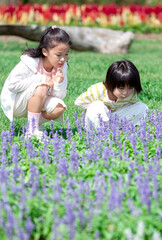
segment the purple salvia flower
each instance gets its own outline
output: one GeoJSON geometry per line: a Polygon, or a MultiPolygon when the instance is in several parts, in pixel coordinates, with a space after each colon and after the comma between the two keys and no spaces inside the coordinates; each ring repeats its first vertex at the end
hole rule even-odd
{"type": "Polygon", "coordinates": [[[109,124],[106,124],[103,120],[101,116],[101,114],[98,115],[99,122],[99,126],[97,130],[97,132],[101,137],[105,131],[105,126],[109,124]]]}
{"type": "Polygon", "coordinates": [[[75,122],[73,123],[76,125],[78,134],[79,134],[80,139],[81,137],[82,131],[81,127],[82,128],[79,120],[77,116],[77,112],[75,112],[74,115],[75,122]]]}
{"type": "Polygon", "coordinates": [[[69,121],[69,117],[67,117],[66,122],[67,125],[66,136],[69,141],[71,141],[71,138],[73,134],[71,128],[70,122],[69,121]]]}
{"type": "Polygon", "coordinates": [[[86,136],[85,143],[87,144],[87,148],[91,148],[93,141],[93,126],[92,129],[88,129],[86,132],[86,136]]]}
{"type": "Polygon", "coordinates": [[[156,131],[156,136],[157,140],[160,140],[162,137],[162,132],[160,123],[155,122],[157,123],[155,123],[156,131]]]}
{"type": "Polygon", "coordinates": [[[30,187],[31,187],[34,181],[34,178],[38,176],[38,168],[32,163],[31,162],[29,166],[30,168],[30,177],[29,181],[27,185],[30,187]]]}
{"type": "Polygon", "coordinates": [[[19,150],[19,148],[15,142],[11,147],[11,155],[13,163],[16,165],[18,164],[19,150]]]}
{"type": "Polygon", "coordinates": [[[73,206],[72,205],[68,200],[65,204],[66,211],[65,216],[66,216],[65,221],[67,223],[70,225],[74,224],[76,218],[74,213],[73,210],[73,206]]]}
{"type": "Polygon", "coordinates": [[[107,146],[103,148],[102,157],[105,161],[109,161],[109,154],[110,152],[108,147],[107,146]]]}
{"type": "Polygon", "coordinates": [[[31,140],[29,140],[26,144],[26,150],[30,158],[34,158],[36,156],[36,152],[35,151],[31,140]]]}
{"type": "Polygon", "coordinates": [[[82,126],[84,131],[86,128],[85,122],[85,118],[86,112],[84,110],[82,113],[82,126]]]}
{"type": "Polygon", "coordinates": [[[129,157],[126,151],[126,143],[124,141],[123,146],[123,160],[128,161],[129,161],[129,157]]]}
{"type": "MultiPolygon", "coordinates": [[[[5,228],[5,220],[2,215],[2,211],[0,211],[0,225],[4,230],[5,228]]],[[[3,209],[3,205],[0,201],[0,209],[3,209]]]]}
{"type": "Polygon", "coordinates": [[[53,191],[52,196],[52,200],[54,200],[58,202],[61,202],[62,200],[62,190],[61,181],[58,174],[57,173],[56,178],[54,185],[52,187],[53,191]]]}
{"type": "Polygon", "coordinates": [[[133,132],[129,137],[131,145],[132,145],[132,148],[136,159],[137,153],[136,147],[137,143],[136,140],[136,136],[133,132]]]}
{"type": "Polygon", "coordinates": [[[121,160],[122,160],[121,151],[122,153],[122,144],[120,140],[120,138],[116,143],[116,144],[118,147],[118,154],[121,160]]]}
{"type": "Polygon", "coordinates": [[[32,222],[30,217],[28,217],[26,221],[26,229],[28,237],[29,239],[31,237],[31,233],[32,231],[35,227],[35,226],[32,222]]]}
{"type": "Polygon", "coordinates": [[[56,170],[62,174],[62,175],[67,176],[68,176],[68,171],[67,162],[66,158],[60,158],[60,160],[58,166],[58,170],[56,170]]]}
{"type": "Polygon", "coordinates": [[[130,172],[128,172],[127,177],[128,177],[126,183],[126,188],[128,188],[131,182],[132,173],[130,172]]]}
{"type": "Polygon", "coordinates": [[[76,231],[76,222],[75,224],[76,217],[73,210],[73,206],[69,203],[71,202],[66,202],[65,206],[66,210],[66,211],[64,219],[66,220],[64,220],[68,228],[68,231],[69,239],[73,240],[75,239],[76,231]]]}
{"type": "Polygon", "coordinates": [[[63,127],[60,127],[59,133],[60,133],[62,137],[63,135],[63,127]]]}
{"type": "Polygon", "coordinates": [[[151,191],[149,185],[149,181],[148,177],[143,177],[142,179],[142,176],[138,176],[137,181],[139,194],[141,199],[141,203],[147,206],[148,212],[150,212],[151,202],[151,191]]]}
{"type": "Polygon", "coordinates": [[[78,171],[79,163],[79,155],[76,148],[75,143],[75,141],[72,141],[72,145],[71,143],[72,148],[70,152],[70,163],[71,169],[73,169],[76,173],[78,171]]]}
{"type": "Polygon", "coordinates": [[[58,162],[59,158],[59,156],[60,144],[59,139],[57,131],[53,136],[52,145],[53,143],[53,151],[54,161],[58,162]]]}
{"type": "Polygon", "coordinates": [[[157,200],[158,200],[158,193],[159,183],[156,177],[154,177],[153,180],[153,193],[152,194],[154,199],[157,200]]]}
{"type": "Polygon", "coordinates": [[[7,216],[7,224],[5,226],[6,231],[8,239],[12,239],[12,237],[14,233],[14,216],[11,208],[8,204],[6,207],[6,210],[7,214],[6,212],[7,216]]]}
{"type": "MultiPolygon", "coordinates": [[[[40,149],[40,152],[39,150],[41,160],[44,160],[45,158],[45,154],[44,150],[40,149]]],[[[43,165],[43,162],[42,163],[43,165]]]]}
{"type": "Polygon", "coordinates": [[[13,172],[13,176],[15,183],[16,181],[19,176],[21,172],[21,168],[16,164],[12,170],[13,172]]]}
{"type": "Polygon", "coordinates": [[[10,171],[4,166],[6,165],[2,165],[0,169],[0,183],[2,183],[0,184],[5,183],[7,187],[9,179],[10,173],[10,171]]]}
{"type": "Polygon", "coordinates": [[[53,138],[54,132],[54,121],[52,119],[50,122],[50,132],[53,138]]]}
{"type": "Polygon", "coordinates": [[[122,120],[121,118],[121,124],[120,125],[123,131],[126,132],[127,132],[128,121],[127,120],[125,116],[122,120]]]}
{"type": "Polygon", "coordinates": [[[7,152],[9,148],[9,143],[8,145],[9,140],[8,142],[9,138],[8,135],[10,135],[10,132],[8,131],[2,131],[0,137],[1,135],[1,144],[2,148],[1,157],[1,163],[4,164],[8,163],[7,152]]]}
{"type": "Polygon", "coordinates": [[[46,146],[44,150],[44,156],[45,162],[46,164],[50,164],[50,160],[51,161],[49,156],[48,147],[46,146]]]}
{"type": "Polygon", "coordinates": [[[47,202],[48,199],[48,190],[47,186],[46,177],[44,174],[42,177],[42,185],[43,197],[47,202]]]}
{"type": "Polygon", "coordinates": [[[99,239],[101,234],[99,230],[98,229],[95,233],[95,239],[99,239]]]}
{"type": "Polygon", "coordinates": [[[38,177],[36,178],[35,176],[31,189],[30,198],[34,197],[37,193],[37,192],[40,187],[39,182],[39,178],[38,177]]]}
{"type": "Polygon", "coordinates": [[[159,160],[161,159],[161,149],[159,145],[158,145],[156,149],[156,159],[159,160]]]}
{"type": "Polygon", "coordinates": [[[142,165],[137,165],[137,168],[140,176],[141,176],[145,169],[142,165]]]}
{"type": "Polygon", "coordinates": [[[86,218],[83,212],[83,210],[79,205],[78,213],[77,211],[77,216],[79,219],[82,230],[86,224],[86,218]]]}
{"type": "Polygon", "coordinates": [[[13,121],[10,121],[10,130],[11,136],[14,136],[15,135],[15,131],[14,126],[15,125],[13,121]]]}
{"type": "Polygon", "coordinates": [[[116,208],[119,209],[121,208],[122,198],[123,200],[124,195],[118,190],[117,186],[117,182],[115,182],[115,180],[111,178],[110,185],[111,183],[111,189],[108,203],[108,207],[110,211],[112,211],[116,209],[116,208]]]}
{"type": "Polygon", "coordinates": [[[60,155],[63,159],[65,156],[65,140],[61,135],[60,140],[60,155]]]}
{"type": "Polygon", "coordinates": [[[134,173],[135,167],[135,165],[132,161],[129,165],[131,169],[131,173],[134,173]]]}
{"type": "Polygon", "coordinates": [[[25,230],[21,227],[19,230],[18,239],[23,240],[28,240],[27,235],[25,232],[25,230]]]}
{"type": "Polygon", "coordinates": [[[25,126],[23,126],[21,131],[24,136],[26,131],[25,129],[25,126]]]}
{"type": "Polygon", "coordinates": [[[137,217],[141,214],[141,210],[139,210],[135,207],[133,203],[133,199],[128,199],[127,206],[128,206],[130,211],[133,216],[137,217]]]}

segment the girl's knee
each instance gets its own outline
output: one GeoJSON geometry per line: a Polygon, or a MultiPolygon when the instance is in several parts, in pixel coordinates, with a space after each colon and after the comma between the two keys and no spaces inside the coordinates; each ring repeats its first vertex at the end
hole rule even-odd
{"type": "Polygon", "coordinates": [[[56,118],[63,115],[63,114],[66,109],[67,108],[62,105],[63,104],[58,103],[51,113],[49,113],[52,118],[54,118],[52,117],[56,118]]]}
{"type": "Polygon", "coordinates": [[[56,110],[61,116],[63,114],[66,109],[67,108],[62,105],[63,104],[58,103],[55,109],[56,109],[56,110]]]}
{"type": "Polygon", "coordinates": [[[35,95],[42,97],[46,97],[48,94],[48,89],[46,85],[41,85],[37,87],[34,94],[35,95]]]}

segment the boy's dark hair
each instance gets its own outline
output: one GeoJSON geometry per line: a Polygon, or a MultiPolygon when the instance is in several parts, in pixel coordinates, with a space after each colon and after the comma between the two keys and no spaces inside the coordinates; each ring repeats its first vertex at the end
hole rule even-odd
{"type": "Polygon", "coordinates": [[[37,48],[29,48],[23,51],[24,54],[28,54],[31,57],[35,58],[40,57],[44,57],[43,52],[42,54],[42,50],[44,47],[47,51],[52,48],[56,47],[58,44],[59,43],[63,43],[68,45],[71,46],[71,41],[69,35],[62,29],[56,27],[56,28],[49,27],[43,34],[41,38],[40,42],[37,48]]]}
{"type": "Polygon", "coordinates": [[[111,65],[108,69],[106,76],[106,80],[103,83],[107,89],[108,89],[112,92],[117,86],[117,88],[121,87],[128,86],[135,88],[136,92],[139,93],[143,90],[142,89],[140,81],[140,76],[138,71],[134,64],[130,61],[126,60],[120,60],[122,61],[117,61],[112,64],[111,65]]]}

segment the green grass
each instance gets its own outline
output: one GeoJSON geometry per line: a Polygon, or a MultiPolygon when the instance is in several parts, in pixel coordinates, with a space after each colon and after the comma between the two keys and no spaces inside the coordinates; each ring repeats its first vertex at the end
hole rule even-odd
{"type": "MultiPolygon", "coordinates": [[[[74,113],[76,110],[79,114],[83,111],[75,107],[74,102],[77,97],[78,96],[87,89],[90,85],[104,80],[106,75],[107,70],[111,63],[118,60],[123,59],[129,59],[135,64],[138,69],[140,73],[143,91],[139,96],[139,100],[143,101],[144,103],[148,105],[149,109],[157,109],[162,111],[162,57],[161,59],[162,53],[162,40],[133,40],[128,54],[103,54],[89,51],[85,52],[79,52],[71,50],[69,58],[70,60],[68,72],[68,92],[66,97],[64,100],[67,106],[67,110],[65,114],[65,120],[68,115],[72,125],[74,121],[74,113]]],[[[0,92],[2,88],[5,80],[10,72],[13,68],[19,61],[22,49],[26,49],[26,43],[8,42],[0,42],[0,52],[1,58],[0,71],[1,75],[0,82],[0,92]]],[[[0,109],[1,118],[0,125],[0,131],[4,130],[9,129],[9,120],[5,116],[1,108],[0,109]]],[[[26,121],[25,119],[15,119],[16,127],[18,133],[26,121]]],[[[29,47],[35,47],[39,43],[27,41],[29,47]]],[[[60,124],[56,124],[56,128],[60,126],[60,124]]]]}

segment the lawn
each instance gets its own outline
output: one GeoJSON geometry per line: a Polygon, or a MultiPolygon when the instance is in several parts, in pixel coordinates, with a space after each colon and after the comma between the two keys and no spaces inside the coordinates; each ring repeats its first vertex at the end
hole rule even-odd
{"type": "MultiPolygon", "coordinates": [[[[0,180],[1,184],[0,193],[0,240],[7,240],[63,240],[160,240],[162,236],[162,160],[162,81],[162,51],[161,47],[162,41],[158,40],[134,40],[129,53],[125,55],[102,54],[93,52],[79,52],[71,51],[68,75],[68,93],[65,99],[68,108],[65,114],[65,125],[47,123],[43,139],[39,141],[34,137],[28,140],[24,138],[24,125],[27,120],[16,120],[11,125],[1,110],[1,119],[0,123],[1,135],[0,158],[0,180]],[[147,104],[150,110],[145,121],[141,121],[140,126],[136,127],[131,124],[124,122],[122,132],[119,128],[117,117],[110,118],[108,126],[101,121],[101,127],[96,131],[92,129],[86,130],[84,124],[84,115],[73,105],[76,97],[94,83],[104,80],[107,69],[112,62],[123,58],[126,58],[134,62],[139,70],[141,76],[143,91],[139,96],[140,100],[147,104]]],[[[25,47],[25,43],[8,42],[0,43],[1,62],[0,66],[1,78],[1,88],[8,74],[18,61],[21,51],[25,47]]],[[[37,44],[28,42],[29,46],[34,46],[37,44]]]]}
{"type": "MultiPolygon", "coordinates": [[[[140,73],[143,90],[143,92],[139,95],[139,99],[148,105],[149,109],[155,109],[162,110],[162,57],[161,59],[162,53],[162,40],[134,40],[131,46],[128,54],[112,55],[114,54],[102,54],[94,52],[86,51],[88,52],[78,52],[71,50],[69,58],[70,59],[68,73],[68,92],[66,97],[64,100],[67,106],[67,110],[65,114],[65,119],[69,116],[70,123],[74,123],[74,112],[81,113],[81,110],[76,108],[74,104],[75,99],[92,84],[99,82],[104,80],[106,75],[107,70],[111,63],[117,60],[123,59],[129,59],[135,64],[138,69],[140,73]]],[[[0,52],[1,58],[0,71],[1,75],[0,82],[0,92],[4,82],[10,72],[15,65],[19,62],[19,58],[21,54],[22,49],[26,48],[26,43],[6,42],[0,42],[0,52]]],[[[0,123],[0,129],[9,129],[9,122],[0,108],[1,119],[3,120],[0,123]]],[[[19,131],[24,124],[26,120],[19,120],[15,119],[16,125],[19,131]]],[[[37,46],[38,43],[27,41],[28,45],[31,47],[37,46]]],[[[59,127],[61,125],[57,124],[55,125],[59,127]]]]}

